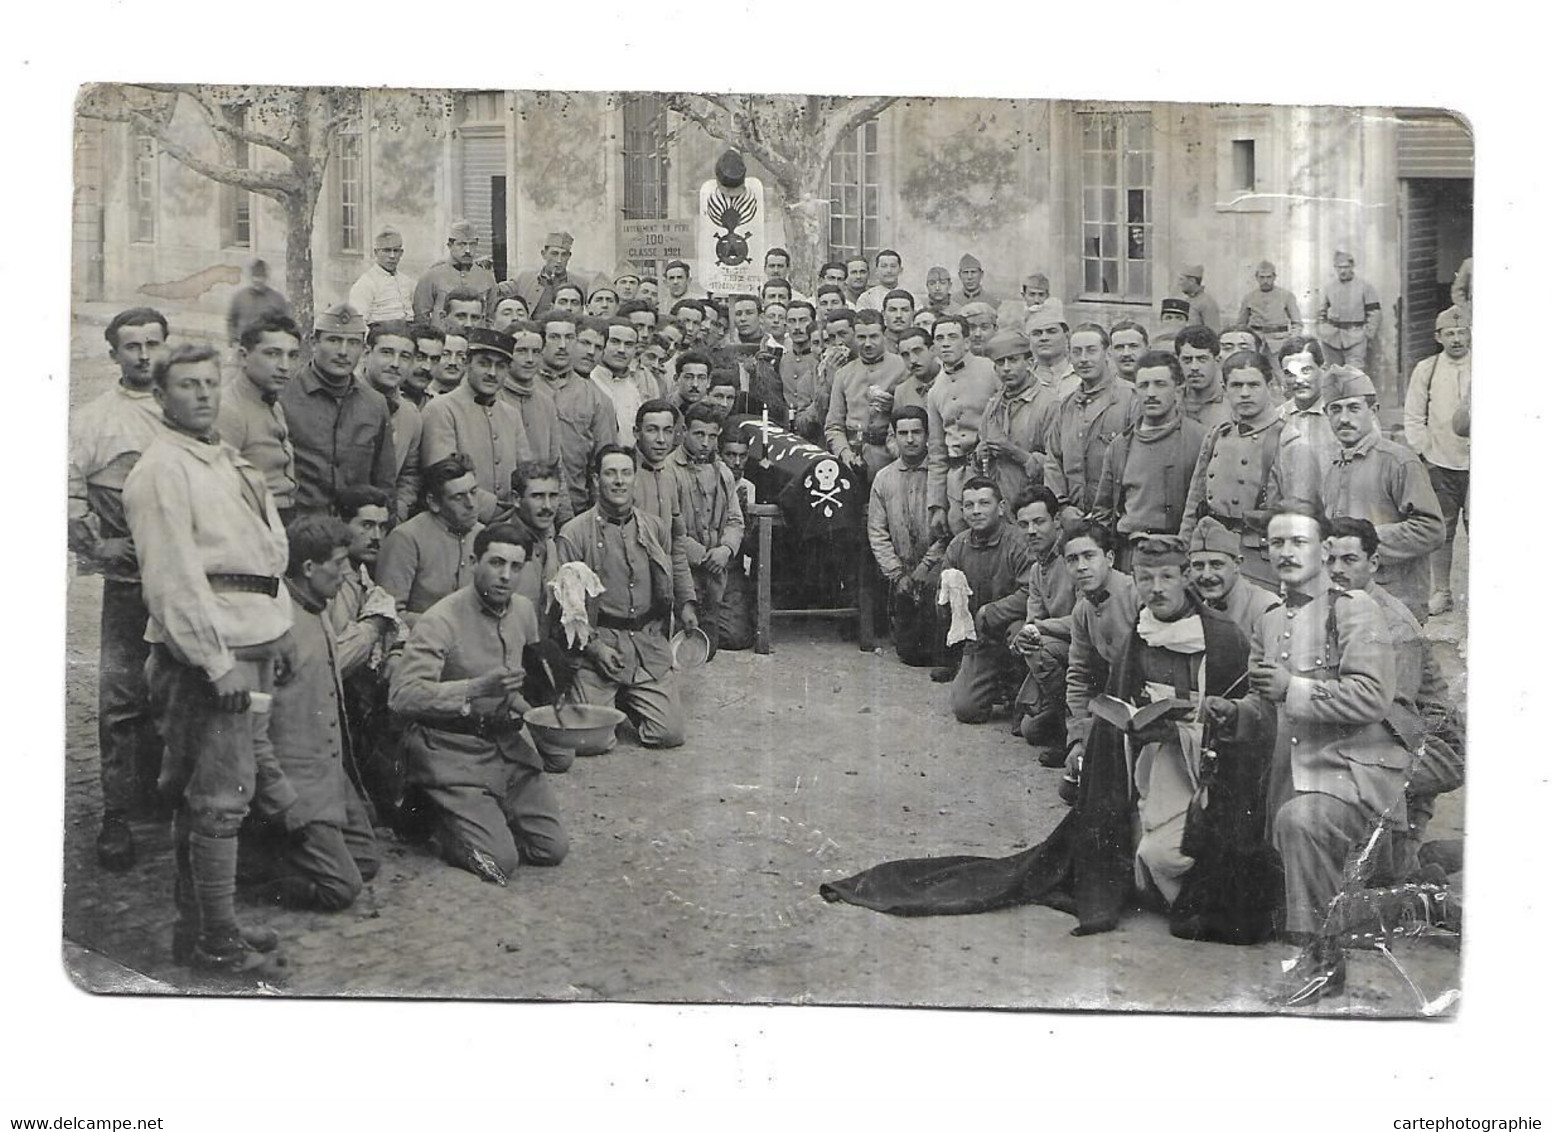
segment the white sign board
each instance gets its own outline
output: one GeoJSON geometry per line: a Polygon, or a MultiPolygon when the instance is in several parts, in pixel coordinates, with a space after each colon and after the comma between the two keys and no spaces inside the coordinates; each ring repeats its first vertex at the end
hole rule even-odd
{"type": "Polygon", "coordinates": [[[715,178],[704,182],[700,189],[696,219],[697,280],[710,293],[723,295],[744,292],[757,293],[764,280],[763,262],[766,249],[765,228],[765,195],[763,185],[757,178],[747,177],[741,190],[727,190],[715,178]]]}

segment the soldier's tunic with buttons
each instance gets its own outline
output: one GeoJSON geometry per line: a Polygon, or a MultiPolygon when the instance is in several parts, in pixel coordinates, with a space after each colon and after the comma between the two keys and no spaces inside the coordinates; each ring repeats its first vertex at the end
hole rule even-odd
{"type": "Polygon", "coordinates": [[[1062,401],[1048,432],[1044,465],[1044,482],[1063,503],[1086,513],[1094,508],[1109,445],[1130,422],[1135,388],[1107,369],[1103,377],[1092,389],[1079,388],[1062,401]]]}
{"type": "Polygon", "coordinates": [[[1204,605],[1235,623],[1245,635],[1247,640],[1252,640],[1258,632],[1262,617],[1268,611],[1281,605],[1281,599],[1277,594],[1241,578],[1221,601],[1203,601],[1204,605]]]}
{"type": "Polygon", "coordinates": [[[1241,699],[1236,727],[1240,737],[1277,730],[1267,799],[1273,839],[1284,860],[1288,931],[1317,932],[1339,887],[1348,850],[1388,813],[1392,822],[1399,819],[1411,750],[1422,737],[1415,716],[1397,703],[1397,670],[1389,627],[1379,606],[1364,593],[1336,590],[1323,573],[1312,584],[1289,593],[1285,606],[1266,612],[1251,645],[1251,667],[1265,662],[1286,667],[1291,677],[1285,700],[1278,704],[1254,695],[1241,699]]]}
{"type": "Polygon", "coordinates": [[[461,535],[454,532],[434,513],[426,511],[397,526],[383,541],[377,566],[377,582],[391,594],[409,623],[433,605],[471,580],[474,561],[473,542],[480,529],[479,523],[461,535]]]}
{"type": "Polygon", "coordinates": [[[1302,329],[1302,317],[1297,301],[1288,290],[1274,286],[1270,291],[1263,291],[1258,287],[1252,290],[1242,299],[1237,321],[1246,325],[1261,335],[1273,355],[1290,334],[1302,329]]]}
{"type": "Polygon", "coordinates": [[[926,394],[926,406],[928,417],[928,506],[932,508],[949,506],[947,425],[956,422],[978,429],[988,403],[999,386],[992,365],[986,358],[967,355],[954,367],[944,366],[926,394]]]}
{"type": "Polygon", "coordinates": [[[1178,533],[1189,541],[1199,519],[1210,515],[1239,536],[1243,575],[1262,588],[1275,592],[1279,586],[1278,576],[1268,557],[1265,534],[1268,485],[1279,450],[1284,423],[1276,411],[1269,411],[1258,423],[1225,422],[1208,433],[1197,459],[1185,504],[1185,514],[1178,533]]]}
{"type": "Polygon", "coordinates": [[[1431,576],[1429,554],[1444,544],[1445,530],[1440,504],[1422,462],[1409,450],[1371,431],[1350,448],[1341,448],[1324,472],[1319,500],[1328,515],[1362,518],[1373,522],[1380,538],[1377,582],[1403,602],[1420,623],[1426,621],[1431,576]]]}
{"type": "Polygon", "coordinates": [[[1267,505],[1270,509],[1279,499],[1301,499],[1313,501],[1318,499],[1324,470],[1336,455],[1340,447],[1327,418],[1323,399],[1302,410],[1291,398],[1282,404],[1278,411],[1284,422],[1267,494],[1267,505]]]}
{"type": "Polygon", "coordinates": [[[991,441],[1013,444],[1030,454],[1025,461],[999,455],[992,467],[1004,500],[1011,507],[1028,486],[1042,483],[1046,435],[1061,401],[1056,386],[1031,379],[1021,392],[1010,395],[1000,386],[987,404],[981,419],[979,434],[982,442],[991,441]]]}
{"type": "Polygon", "coordinates": [[[1324,346],[1327,364],[1353,364],[1363,368],[1368,344],[1377,337],[1380,327],[1382,307],[1378,293],[1373,286],[1356,277],[1346,283],[1333,277],[1318,297],[1316,334],[1324,346]]]}

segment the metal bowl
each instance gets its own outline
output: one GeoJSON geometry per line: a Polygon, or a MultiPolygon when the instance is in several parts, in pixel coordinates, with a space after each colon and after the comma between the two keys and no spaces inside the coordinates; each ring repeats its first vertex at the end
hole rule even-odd
{"type": "Polygon", "coordinates": [[[524,714],[523,718],[537,743],[583,755],[600,755],[612,745],[616,726],[627,718],[622,712],[612,707],[601,705],[567,704],[559,717],[555,706],[536,707],[524,714]]]}

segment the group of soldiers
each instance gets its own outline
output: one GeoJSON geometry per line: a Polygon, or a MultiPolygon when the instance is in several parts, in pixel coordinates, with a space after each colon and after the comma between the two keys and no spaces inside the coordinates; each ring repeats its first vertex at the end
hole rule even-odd
{"type": "MultiPolygon", "coordinates": [[[[570,271],[571,236],[548,234],[541,266],[500,283],[480,259],[472,226],[455,222],[442,260],[413,282],[398,273],[403,237],[385,228],[351,294],[302,327],[256,287],[230,321],[231,352],[170,340],[167,319],[149,307],[121,311],[104,333],[121,380],[72,420],[70,540],[83,564],[104,574],[99,715],[103,809],[97,857],[110,870],[134,866],[132,815],[172,805],[177,860],[175,958],[207,971],[248,976],[274,962],[275,933],[237,924],[238,882],[285,906],[341,909],[377,871],[382,833],[431,841],[447,861],[501,884],[522,864],[557,865],[569,847],[548,776],[570,768],[570,752],[530,738],[524,715],[556,700],[621,708],[639,744],[672,748],[685,740],[673,651],[682,634],[705,633],[709,652],[749,646],[746,435],[728,422],[746,413],[815,441],[871,483],[866,529],[898,654],[949,682],[956,717],[978,723],[1004,710],[1077,799],[1090,705],[1131,634],[1181,656],[1201,641],[1181,616],[1227,617],[1252,657],[1239,701],[1217,696],[1197,713],[1223,727],[1276,729],[1293,802],[1272,808],[1287,872],[1287,930],[1308,931],[1349,844],[1413,774],[1398,875],[1410,874],[1433,790],[1416,777],[1412,746],[1368,756],[1350,740],[1399,704],[1433,711],[1419,621],[1448,607],[1448,542],[1466,494],[1470,311],[1456,306],[1439,317],[1440,355],[1408,391],[1407,448],[1379,435],[1374,386],[1350,361],[1377,329],[1378,305],[1342,254],[1311,338],[1265,263],[1235,325],[1219,331],[1200,268],[1188,268],[1152,331],[1135,321],[1071,324],[1039,274],[1006,303],[986,290],[977,258],[927,272],[922,297],[903,287],[899,253],[822,265],[812,300],[793,289],[787,252],[771,249],[760,294],[699,297],[688,263],[667,263],[660,280],[630,268],[589,284],[570,271]],[[1408,632],[1417,643],[1417,673],[1395,671],[1408,632]]],[[[1164,895],[1191,865],[1170,835],[1181,790],[1157,758],[1140,860],[1164,895]]],[[[1201,667],[1179,666],[1181,696],[1205,695],[1201,667]]]]}
{"type": "MultiPolygon", "coordinates": [[[[861,434],[856,460],[874,466],[867,535],[885,585],[898,656],[951,684],[950,707],[964,724],[1007,718],[1045,766],[1064,769],[1058,792],[1079,809],[1123,806],[1136,818],[1127,852],[1136,889],[1168,905],[1177,934],[1250,943],[1277,925],[1300,945],[1321,939],[1350,854],[1381,826],[1384,845],[1365,875],[1395,881],[1442,880],[1459,857],[1422,847],[1435,798],[1464,782],[1464,729],[1424,638],[1421,624],[1451,608],[1452,543],[1469,487],[1470,307],[1452,304],[1434,323],[1439,352],[1418,363],[1406,387],[1401,443],[1383,434],[1375,385],[1360,367],[1363,319],[1338,319],[1320,338],[1304,334],[1293,297],[1276,291],[1272,266],[1263,262],[1238,324],[1216,331],[1196,267],[1181,277],[1184,300],[1166,299],[1154,332],[1132,320],[1071,325],[1049,299],[1029,308],[1021,326],[974,334],[961,312],[900,336],[898,353],[909,376],[891,382],[883,366],[856,388],[858,411],[888,412],[889,436],[861,434]],[[1180,709],[1135,735],[1122,724],[1128,758],[1120,789],[1091,789],[1096,700],[1178,703],[1180,709]],[[1184,849],[1191,807],[1215,761],[1255,768],[1226,796],[1241,818],[1222,845],[1184,849]]],[[[1290,977],[1289,1002],[1341,989],[1341,952],[1324,945],[1307,949],[1290,977]]],[[[1330,303],[1358,294],[1374,323],[1379,306],[1339,253],[1330,303]]],[[[1114,926],[1109,916],[1095,911],[1083,930],[1114,926]]],[[[838,455],[853,438],[833,433],[838,455]]]]}

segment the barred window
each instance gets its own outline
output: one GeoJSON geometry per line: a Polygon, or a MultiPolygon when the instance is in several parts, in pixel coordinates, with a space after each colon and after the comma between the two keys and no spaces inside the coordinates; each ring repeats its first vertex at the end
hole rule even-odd
{"type": "Polygon", "coordinates": [[[667,106],[662,96],[654,94],[628,95],[623,102],[624,215],[627,220],[667,219],[668,213],[667,106]]]}

